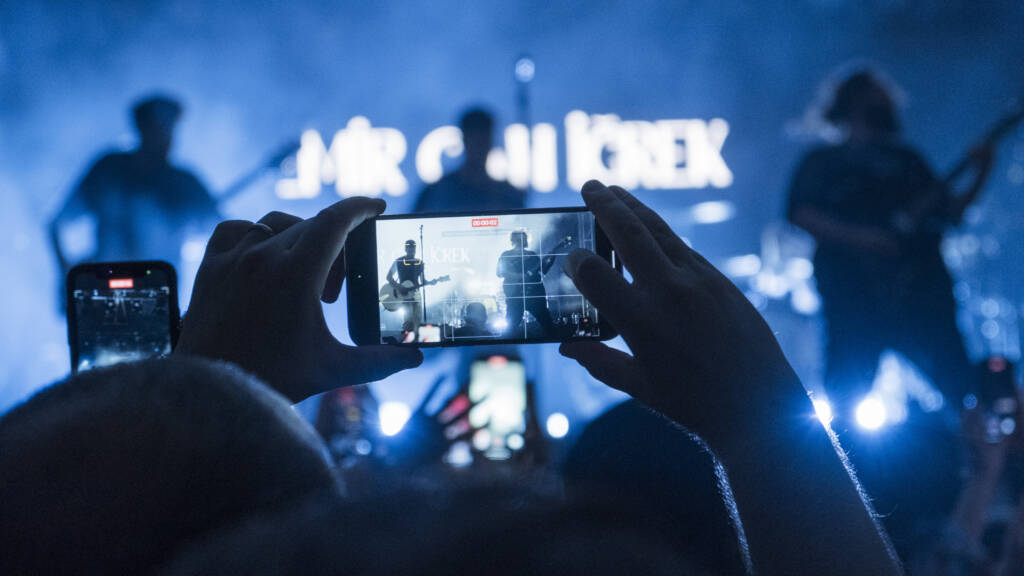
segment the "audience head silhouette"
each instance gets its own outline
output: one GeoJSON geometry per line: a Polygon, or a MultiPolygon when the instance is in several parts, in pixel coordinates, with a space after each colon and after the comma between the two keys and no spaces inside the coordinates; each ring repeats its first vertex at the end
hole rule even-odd
{"type": "Polygon", "coordinates": [[[487,316],[486,308],[479,302],[471,302],[464,307],[464,319],[467,325],[482,326],[486,324],[487,316]]]}
{"type": "Polygon", "coordinates": [[[4,495],[0,500],[0,536],[5,552],[0,555],[0,574],[125,574],[147,572],[168,559],[177,547],[247,513],[285,505],[312,494],[337,490],[333,473],[325,461],[316,433],[295,415],[285,399],[236,368],[199,359],[180,358],[128,364],[87,372],[44,390],[0,419],[0,482],[4,495]]]}

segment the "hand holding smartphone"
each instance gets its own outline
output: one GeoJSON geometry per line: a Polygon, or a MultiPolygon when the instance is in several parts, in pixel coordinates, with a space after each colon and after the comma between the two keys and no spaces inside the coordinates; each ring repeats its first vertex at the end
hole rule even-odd
{"type": "Polygon", "coordinates": [[[381,216],[363,223],[350,234],[345,249],[348,289],[349,330],[356,344],[401,344],[426,347],[609,339],[615,335],[611,327],[601,319],[596,308],[580,294],[571,280],[562,272],[561,261],[576,247],[591,250],[615,266],[612,248],[591,213],[582,207],[499,212],[381,216]]]}

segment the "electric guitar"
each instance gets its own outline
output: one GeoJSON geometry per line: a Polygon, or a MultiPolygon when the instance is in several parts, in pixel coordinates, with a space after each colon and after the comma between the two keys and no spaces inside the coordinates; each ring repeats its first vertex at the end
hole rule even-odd
{"type": "Polygon", "coordinates": [[[410,280],[405,281],[396,286],[390,284],[386,284],[380,289],[379,296],[379,300],[382,306],[388,311],[392,312],[396,311],[404,304],[411,302],[421,302],[421,296],[419,292],[419,287],[435,285],[439,283],[447,282],[451,280],[450,276],[444,275],[429,281],[418,284],[410,280]]]}
{"type": "MultiPolygon", "coordinates": [[[[904,236],[940,237],[947,227],[953,224],[946,213],[948,197],[946,191],[951,185],[971,167],[974,161],[974,151],[985,146],[993,146],[1012,132],[1024,118],[1024,102],[1019,102],[994,124],[975,147],[961,158],[932,191],[910,206],[894,215],[892,223],[893,227],[904,236]]],[[[968,198],[968,205],[976,198],[968,198]]]]}
{"type": "Polygon", "coordinates": [[[904,249],[899,257],[889,262],[879,263],[885,270],[868,271],[877,277],[889,277],[890,281],[884,289],[885,293],[911,296],[913,286],[922,279],[935,276],[938,264],[928,256],[937,253],[945,230],[958,224],[963,209],[976,200],[976,196],[963,198],[960,213],[952,215],[949,207],[950,197],[947,191],[951,185],[971,167],[974,161],[973,151],[985,146],[993,146],[1013,131],[1024,118],[1024,103],[1018,103],[990,128],[978,145],[974,147],[926,194],[903,210],[894,213],[890,223],[892,230],[901,236],[904,249]]]}

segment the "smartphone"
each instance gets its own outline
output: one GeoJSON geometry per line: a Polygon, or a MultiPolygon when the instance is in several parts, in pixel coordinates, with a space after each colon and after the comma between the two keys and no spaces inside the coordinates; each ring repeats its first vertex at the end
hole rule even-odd
{"type": "Polygon", "coordinates": [[[511,457],[512,453],[522,449],[525,443],[527,400],[527,383],[524,365],[520,360],[497,355],[475,361],[471,364],[468,391],[469,400],[477,405],[469,413],[469,424],[477,429],[472,439],[473,448],[489,459],[503,460],[511,457]]]}
{"type": "Polygon", "coordinates": [[[621,271],[608,240],[589,211],[581,207],[494,212],[380,216],[357,227],[347,239],[345,251],[348,288],[348,313],[351,338],[358,344],[399,344],[426,347],[511,343],[555,342],[582,339],[610,339],[616,334],[562,271],[562,261],[575,248],[590,249],[621,271]]]}
{"type": "Polygon", "coordinates": [[[180,321],[175,270],[171,264],[160,260],[80,264],[71,269],[66,280],[68,340],[70,348],[72,373],[109,365],[170,354],[177,341],[180,321]]]}

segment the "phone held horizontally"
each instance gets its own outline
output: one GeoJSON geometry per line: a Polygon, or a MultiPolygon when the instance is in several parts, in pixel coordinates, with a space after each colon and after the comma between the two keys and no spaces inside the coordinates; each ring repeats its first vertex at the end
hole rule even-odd
{"type": "Polygon", "coordinates": [[[175,270],[169,263],[160,261],[135,261],[127,262],[94,263],[78,265],[68,273],[66,285],[68,335],[73,373],[98,367],[170,354],[177,340],[180,321],[175,270]]]}
{"type": "Polygon", "coordinates": [[[609,242],[586,208],[558,208],[499,212],[380,216],[361,225],[349,235],[345,251],[347,272],[349,328],[354,342],[361,344],[392,343],[427,347],[503,343],[553,342],[580,339],[609,339],[615,334],[562,271],[562,261],[576,247],[594,251],[613,264],[615,260],[609,242]]]}

